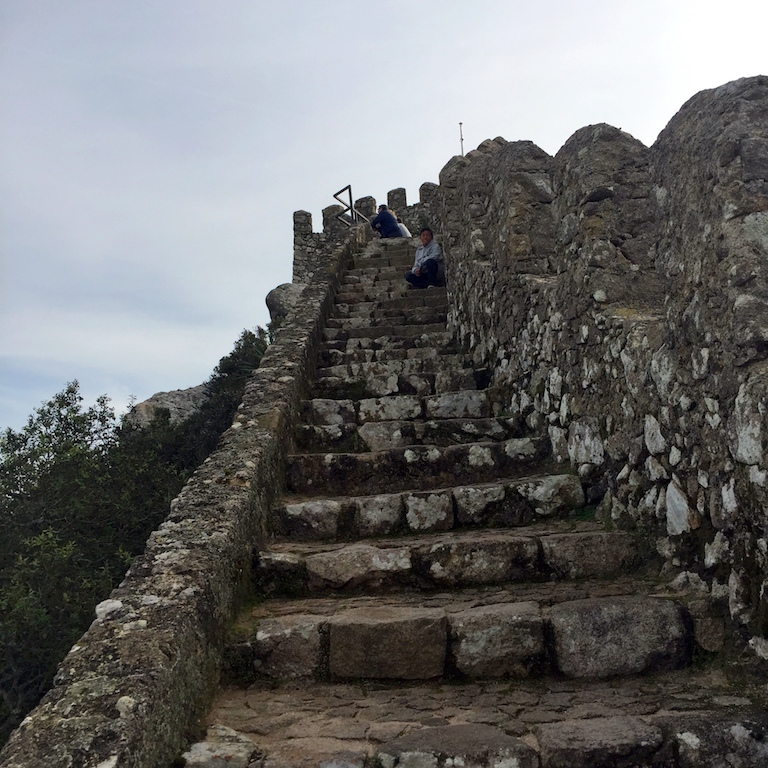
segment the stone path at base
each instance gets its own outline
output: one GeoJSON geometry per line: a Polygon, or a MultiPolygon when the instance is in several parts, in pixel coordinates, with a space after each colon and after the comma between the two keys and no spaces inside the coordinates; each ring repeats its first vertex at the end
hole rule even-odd
{"type": "Polygon", "coordinates": [[[727,606],[702,595],[694,578],[681,580],[672,592],[649,558],[650,543],[631,533],[609,529],[585,515],[582,485],[566,467],[551,465],[542,436],[527,434],[524,423],[503,416],[503,398],[492,388],[488,371],[473,370],[446,330],[446,289],[406,291],[403,274],[414,254],[410,242],[373,242],[346,276],[327,326],[313,393],[303,405],[294,454],[288,457],[285,495],[273,512],[273,539],[259,552],[254,564],[255,604],[240,614],[227,642],[222,685],[200,737],[184,756],[188,768],[397,768],[754,768],[768,766],[767,678],[720,650],[728,646],[727,606]]]}
{"type": "MultiPolygon", "coordinates": [[[[613,738],[633,741],[632,730],[638,721],[662,731],[670,745],[687,750],[691,759],[678,765],[696,767],[709,763],[695,761],[696,754],[707,747],[707,729],[702,727],[714,713],[725,729],[748,720],[754,709],[742,686],[734,686],[719,669],[698,671],[684,670],[670,673],[608,681],[586,682],[555,680],[523,681],[479,681],[461,684],[387,684],[371,681],[356,684],[288,683],[276,690],[270,684],[255,684],[246,689],[230,687],[222,691],[208,722],[227,724],[266,753],[263,768],[309,767],[338,765],[363,766],[368,756],[399,737],[428,729],[466,724],[491,726],[521,740],[539,754],[543,748],[556,749],[556,729],[547,729],[547,724],[598,723],[609,717],[613,738]],[[696,751],[689,746],[698,740],[701,746],[696,751]]],[[[768,758],[768,744],[754,741],[754,758],[768,758]]],[[[598,764],[580,762],[571,755],[567,764],[573,768],[598,764]]],[[[758,768],[768,762],[733,763],[758,768]]],[[[593,740],[593,747],[602,742],[607,750],[605,735],[593,740]]]]}

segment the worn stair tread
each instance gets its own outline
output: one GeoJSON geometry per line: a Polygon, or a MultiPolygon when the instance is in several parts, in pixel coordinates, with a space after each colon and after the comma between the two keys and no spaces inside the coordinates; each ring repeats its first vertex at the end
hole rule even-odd
{"type": "Polygon", "coordinates": [[[493,395],[485,390],[465,389],[434,394],[394,394],[381,396],[340,399],[329,397],[315,397],[302,403],[302,415],[306,423],[319,424],[365,423],[374,422],[405,420],[478,419],[491,417],[494,406],[493,395]]]}
{"type": "Polygon", "coordinates": [[[348,362],[344,364],[320,366],[316,372],[316,380],[328,377],[341,378],[367,378],[371,376],[388,376],[395,375],[404,376],[424,373],[433,375],[448,370],[474,371],[466,366],[466,357],[462,354],[449,354],[439,356],[415,357],[394,361],[348,362]]]}
{"type": "Polygon", "coordinates": [[[620,580],[591,579],[577,583],[545,584],[536,593],[527,585],[508,585],[500,588],[480,590],[453,587],[451,595],[399,593],[376,596],[265,600],[236,623],[227,646],[227,674],[247,680],[264,676],[277,680],[298,677],[335,680],[396,679],[517,679],[558,674],[571,679],[604,679],[663,669],[676,669],[690,664],[693,647],[690,614],[682,601],[648,589],[647,594],[625,593],[620,580]]]}
{"type": "Polygon", "coordinates": [[[523,435],[519,420],[498,417],[475,419],[395,420],[372,423],[366,426],[349,423],[330,425],[300,425],[296,434],[297,449],[302,452],[364,452],[404,446],[429,444],[443,446],[483,440],[504,440],[523,435]]]}
{"type": "Polygon", "coordinates": [[[425,334],[445,332],[445,322],[428,322],[426,323],[415,323],[411,325],[366,325],[362,327],[341,329],[326,327],[323,332],[324,339],[328,341],[337,340],[347,340],[353,338],[379,338],[384,336],[413,337],[418,337],[425,334]]]}
{"type": "Polygon", "coordinates": [[[584,506],[584,494],[578,478],[571,474],[556,474],[557,465],[548,473],[538,474],[524,473],[517,477],[470,484],[457,484],[454,477],[452,484],[424,491],[423,486],[396,492],[389,488],[378,494],[348,495],[334,493],[325,497],[315,492],[311,496],[287,493],[273,512],[274,530],[298,540],[327,540],[374,537],[415,531],[446,530],[468,526],[484,526],[492,528],[525,526],[538,519],[565,515],[584,506]]]}
{"type": "Polygon", "coordinates": [[[445,487],[460,478],[464,484],[487,482],[500,477],[518,477],[530,471],[530,467],[542,458],[542,441],[525,437],[496,442],[476,442],[449,446],[419,445],[362,453],[291,454],[286,459],[286,487],[289,492],[300,494],[314,493],[325,494],[352,492],[356,495],[366,495],[420,488],[425,491],[445,487]]]}
{"type": "MultiPolygon", "coordinates": [[[[596,764],[595,750],[607,741],[596,736],[579,740],[580,753],[575,748],[574,729],[586,722],[596,729],[604,725],[609,733],[622,733],[620,717],[661,729],[664,741],[656,751],[679,755],[679,768],[715,768],[708,758],[713,755],[727,764],[718,747],[726,742],[739,757],[743,768],[759,768],[768,740],[767,715],[754,686],[745,689],[721,671],[707,667],[605,682],[526,680],[511,684],[485,680],[456,686],[439,683],[370,683],[364,686],[315,682],[288,682],[276,689],[269,681],[245,689],[232,686],[221,691],[206,721],[211,726],[224,722],[238,733],[241,739],[266,753],[271,768],[317,768],[321,765],[360,766],[380,753],[392,754],[399,737],[410,736],[427,760],[432,754],[424,749],[437,735],[441,749],[427,765],[442,765],[447,757],[464,755],[462,739],[449,736],[454,729],[472,727],[488,745],[495,742],[485,729],[494,729],[501,736],[517,738],[534,747],[537,759],[556,760],[543,766],[566,765],[581,768],[596,764]],[[569,752],[559,745],[560,735],[568,736],[569,752]]],[[[227,745],[212,727],[208,738],[226,754],[227,745]]],[[[470,764],[489,768],[497,762],[479,760],[470,764]]]]}
{"type": "Polygon", "coordinates": [[[406,312],[402,311],[398,313],[394,311],[383,316],[377,316],[372,313],[362,314],[346,317],[331,317],[326,322],[326,327],[330,328],[351,330],[366,327],[374,328],[379,327],[396,327],[431,324],[441,324],[444,328],[447,318],[447,308],[441,307],[423,307],[406,312]]]}
{"type": "Polygon", "coordinates": [[[353,316],[357,314],[362,314],[380,312],[402,311],[407,312],[415,308],[428,307],[449,307],[449,304],[446,291],[442,289],[433,289],[429,290],[412,290],[392,298],[373,301],[356,301],[350,305],[341,300],[337,300],[334,309],[334,316],[353,316]]]}
{"type": "Polygon", "coordinates": [[[607,531],[598,523],[563,523],[511,529],[478,529],[373,539],[366,543],[304,543],[293,541],[275,541],[259,552],[254,576],[261,592],[266,595],[319,593],[330,590],[358,591],[365,588],[377,591],[396,591],[409,586],[418,586],[425,589],[440,589],[449,586],[491,585],[515,582],[603,577],[631,570],[641,564],[642,541],[631,532],[607,531]]]}
{"type": "Polygon", "coordinates": [[[320,365],[325,366],[370,363],[400,362],[406,360],[439,360],[461,354],[452,338],[447,333],[429,334],[418,338],[402,339],[396,344],[391,343],[389,338],[377,340],[357,339],[327,343],[320,354],[320,365]],[[366,345],[359,344],[360,341],[373,342],[366,345]]]}

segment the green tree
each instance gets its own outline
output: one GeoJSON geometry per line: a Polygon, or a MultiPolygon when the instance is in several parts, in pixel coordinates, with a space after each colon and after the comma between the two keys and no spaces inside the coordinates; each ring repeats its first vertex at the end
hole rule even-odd
{"type": "Polygon", "coordinates": [[[91,622],[94,608],[121,579],[132,558],[142,551],[147,538],[167,514],[169,504],[194,470],[215,447],[222,432],[231,424],[249,375],[257,367],[269,341],[267,332],[260,328],[243,331],[230,354],[222,358],[206,384],[208,397],[199,412],[181,424],[171,424],[168,412],[162,413],[145,429],[118,422],[106,395],[86,409],[76,380],[35,411],[21,431],[6,430],[0,437],[0,745],[50,685],[57,664],[91,622]]]}

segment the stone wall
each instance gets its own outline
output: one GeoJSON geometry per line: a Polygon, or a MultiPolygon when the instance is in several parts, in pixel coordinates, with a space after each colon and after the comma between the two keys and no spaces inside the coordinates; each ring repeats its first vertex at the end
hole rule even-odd
{"type": "Polygon", "coordinates": [[[444,167],[431,205],[435,228],[443,233],[453,329],[478,362],[492,365],[497,382],[507,387],[509,412],[523,415],[531,427],[548,433],[556,457],[570,461],[588,485],[590,496],[617,524],[645,529],[668,560],[700,573],[715,596],[722,596],[758,651],[765,654],[768,617],[768,77],[756,77],[700,93],[685,104],[650,149],[608,124],[578,130],[553,158],[530,142],[487,141],[465,157],[455,157],[444,167]]]}
{"type": "Polygon", "coordinates": [[[231,428],[224,435],[217,450],[204,462],[171,505],[169,516],[150,537],[144,554],[134,562],[121,585],[96,610],[96,620],[62,662],[50,691],[13,734],[0,755],[2,768],[167,768],[184,747],[217,684],[223,636],[249,583],[253,548],[284,480],[284,457],[291,444],[294,422],[311,378],[324,324],[341,271],[365,237],[355,228],[342,243],[333,242],[313,253],[313,281],[302,287],[299,299],[283,320],[275,340],[250,379],[231,428]]]}

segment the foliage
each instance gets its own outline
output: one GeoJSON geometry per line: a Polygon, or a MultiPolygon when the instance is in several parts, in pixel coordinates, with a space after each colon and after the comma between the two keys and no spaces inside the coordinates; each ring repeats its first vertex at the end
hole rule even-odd
{"type": "Polygon", "coordinates": [[[84,409],[77,380],[36,410],[20,432],[7,429],[0,437],[0,745],[50,685],[57,663],[93,620],[93,606],[105,598],[122,577],[131,559],[141,551],[149,534],[166,516],[169,504],[194,470],[215,447],[220,435],[230,425],[250,372],[257,367],[268,343],[267,333],[259,327],[255,332],[244,330],[230,355],[222,358],[206,385],[208,397],[200,411],[183,423],[173,425],[166,410],[145,429],[118,422],[106,396],[100,397],[93,406],[84,409]]]}

